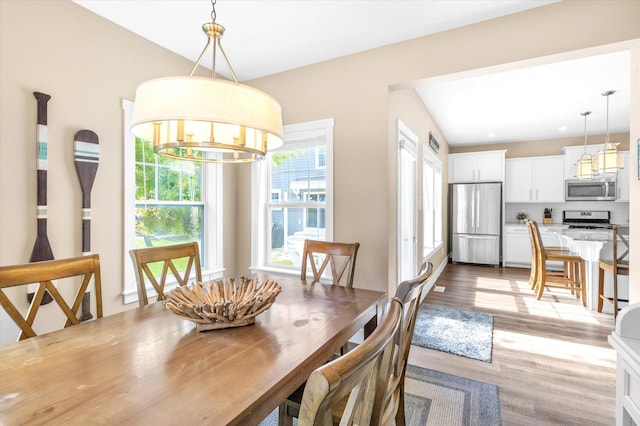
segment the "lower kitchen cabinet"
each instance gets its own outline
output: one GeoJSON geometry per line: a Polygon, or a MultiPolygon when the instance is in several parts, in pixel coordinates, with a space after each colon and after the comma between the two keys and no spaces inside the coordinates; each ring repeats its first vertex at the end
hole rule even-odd
{"type": "MultiPolygon", "coordinates": [[[[504,228],[504,239],[503,262],[504,266],[521,267],[531,268],[532,260],[531,244],[528,231],[526,224],[507,224],[504,228]]],[[[542,226],[539,226],[541,236],[543,243],[546,247],[561,246],[558,238],[542,226]]],[[[547,266],[551,269],[562,269],[562,264],[557,262],[547,262],[547,266]]]]}

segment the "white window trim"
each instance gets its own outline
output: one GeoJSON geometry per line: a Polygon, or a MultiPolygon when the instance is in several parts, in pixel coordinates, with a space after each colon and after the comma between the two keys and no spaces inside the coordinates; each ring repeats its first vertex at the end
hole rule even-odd
{"type": "MultiPolygon", "coordinates": [[[[123,268],[124,282],[122,294],[124,304],[134,303],[138,301],[137,286],[132,260],[128,252],[135,247],[135,149],[130,148],[135,145],[135,137],[130,131],[132,113],[134,102],[123,98],[121,104],[123,111],[124,122],[123,135],[123,164],[124,206],[123,219],[124,223],[123,246],[123,268]]],[[[219,238],[205,238],[205,251],[207,258],[202,260],[202,264],[207,266],[202,270],[203,280],[217,279],[222,277],[223,268],[222,213],[219,206],[222,206],[222,167],[217,164],[203,164],[203,178],[202,191],[205,195],[205,214],[204,235],[217,235],[219,238]],[[213,226],[213,232],[208,231],[213,226]]],[[[177,283],[173,277],[167,277],[166,290],[176,287],[177,283]]],[[[191,279],[195,280],[195,271],[192,271],[191,279]]],[[[149,283],[146,290],[154,290],[149,283]]]]}
{"type": "MultiPolygon", "coordinates": [[[[270,243],[270,232],[267,236],[266,229],[268,219],[267,200],[264,199],[268,192],[266,188],[270,186],[268,180],[268,161],[260,161],[252,164],[252,191],[251,195],[252,221],[251,242],[252,240],[250,273],[267,272],[293,276],[299,276],[299,268],[273,267],[267,266],[265,257],[270,243]]],[[[326,187],[325,210],[326,240],[333,241],[333,138],[334,118],[326,119],[283,126],[285,144],[283,148],[292,149],[308,144],[302,143],[295,143],[316,136],[325,136],[325,159],[326,187]]],[[[297,202],[294,207],[305,207],[306,203],[297,202]]]]}

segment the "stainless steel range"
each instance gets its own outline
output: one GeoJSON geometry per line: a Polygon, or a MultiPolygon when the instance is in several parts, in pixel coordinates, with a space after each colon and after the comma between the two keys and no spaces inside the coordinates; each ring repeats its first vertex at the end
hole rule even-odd
{"type": "Polygon", "coordinates": [[[570,229],[598,229],[602,228],[607,229],[611,229],[610,218],[610,211],[596,211],[588,210],[584,211],[574,210],[565,210],[563,213],[563,224],[568,225],[570,229]]]}

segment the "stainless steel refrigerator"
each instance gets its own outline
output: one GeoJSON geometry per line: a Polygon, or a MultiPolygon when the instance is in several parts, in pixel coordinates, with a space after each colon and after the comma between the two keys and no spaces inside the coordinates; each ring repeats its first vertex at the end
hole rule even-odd
{"type": "Polygon", "coordinates": [[[499,267],[501,257],[502,205],[502,183],[471,183],[467,184],[450,184],[450,214],[451,258],[453,262],[495,265],[499,267]]]}

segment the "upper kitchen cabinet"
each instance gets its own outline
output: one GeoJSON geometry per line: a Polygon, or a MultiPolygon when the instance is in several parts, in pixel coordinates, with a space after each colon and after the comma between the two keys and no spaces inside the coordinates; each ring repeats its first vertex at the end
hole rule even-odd
{"type": "Polygon", "coordinates": [[[564,156],[548,156],[546,157],[536,157],[507,159],[505,167],[505,199],[506,203],[515,202],[564,202],[564,156]]]}
{"type": "Polygon", "coordinates": [[[470,153],[449,154],[448,159],[449,183],[482,182],[502,182],[504,179],[505,155],[506,150],[498,150],[496,151],[470,152],[470,153]]]}

